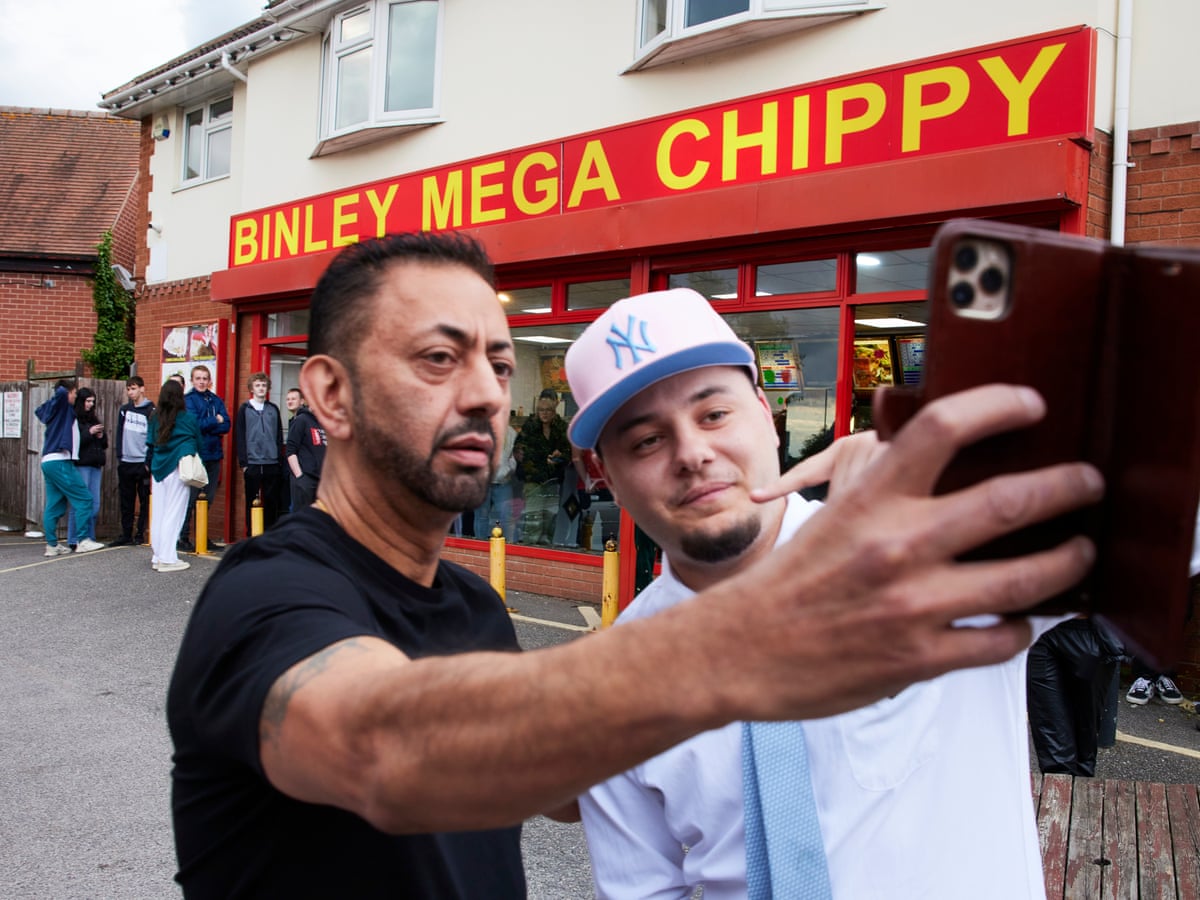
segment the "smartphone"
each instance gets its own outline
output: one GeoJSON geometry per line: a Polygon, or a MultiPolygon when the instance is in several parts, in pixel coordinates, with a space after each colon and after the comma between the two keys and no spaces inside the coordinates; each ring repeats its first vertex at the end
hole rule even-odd
{"type": "Polygon", "coordinates": [[[1031,385],[1047,400],[1048,416],[1035,426],[989,438],[962,450],[944,471],[935,491],[948,493],[992,476],[1077,460],[1093,463],[1105,476],[1106,492],[1102,503],[1016,532],[972,551],[966,558],[1009,557],[1051,547],[1078,533],[1091,537],[1098,547],[1097,562],[1087,580],[1036,608],[1039,613],[1083,612],[1103,618],[1138,656],[1165,669],[1182,657],[1189,598],[1188,572],[1200,494],[1200,380],[1194,368],[1200,339],[1200,250],[1162,247],[1119,248],[1102,241],[984,220],[953,220],[935,235],[923,380],[919,387],[890,389],[880,399],[875,422],[883,439],[892,436],[923,404],[949,393],[992,382],[1031,385]]]}

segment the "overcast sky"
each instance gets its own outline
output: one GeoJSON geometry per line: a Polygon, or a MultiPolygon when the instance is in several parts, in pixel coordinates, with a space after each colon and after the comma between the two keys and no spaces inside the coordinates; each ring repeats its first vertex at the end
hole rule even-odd
{"type": "Polygon", "coordinates": [[[266,5],[266,0],[0,0],[0,106],[95,110],[102,94],[233,28],[256,19],[266,5]]]}

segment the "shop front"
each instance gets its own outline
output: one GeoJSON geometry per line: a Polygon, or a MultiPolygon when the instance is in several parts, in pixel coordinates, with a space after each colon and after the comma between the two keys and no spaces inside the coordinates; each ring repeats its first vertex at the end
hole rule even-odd
{"type": "MultiPolygon", "coordinates": [[[[515,447],[551,440],[577,408],[562,368],[565,351],[591,320],[618,298],[650,290],[689,286],[707,297],[757,353],[762,386],[775,412],[781,465],[786,468],[853,430],[870,427],[871,396],[878,388],[921,380],[930,241],[939,223],[958,216],[990,217],[1080,234],[1088,229],[1095,33],[1079,28],[681,112],[238,214],[230,220],[229,268],[212,276],[212,296],[231,305],[237,384],[259,369],[271,373],[276,398],[295,385],[306,351],[308,293],[338,247],[389,231],[455,228],[478,236],[496,261],[499,293],[518,349],[510,415],[515,447]]],[[[497,481],[484,509],[464,513],[447,542],[447,556],[487,573],[487,535],[498,526],[508,541],[509,588],[598,601],[602,555],[609,539],[620,549],[622,606],[646,577],[651,555],[602,482],[565,444],[551,467],[523,458],[497,481]]]]}

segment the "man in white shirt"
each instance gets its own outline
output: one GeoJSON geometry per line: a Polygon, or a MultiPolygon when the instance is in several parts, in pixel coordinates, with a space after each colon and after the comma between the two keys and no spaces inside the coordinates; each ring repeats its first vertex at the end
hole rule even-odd
{"type": "MultiPolygon", "coordinates": [[[[622,300],[598,319],[566,355],[567,375],[581,409],[570,425],[572,443],[597,453],[616,499],[663,549],[663,574],[635,599],[619,623],[652,616],[741,571],[790,539],[822,505],[780,493],[776,434],[767,400],[755,383],[754,355],[698,293],[676,289],[622,300]]],[[[1030,785],[1023,652],[1009,662],[945,674],[854,712],[802,723],[833,897],[851,900],[922,898],[1018,900],[1045,896],[1030,785]]],[[[700,734],[598,786],[580,799],[598,894],[601,898],[688,898],[702,884],[706,900],[746,897],[747,887],[740,722],[700,734]]],[[[895,540],[878,544],[878,562],[885,567],[896,554],[914,553],[903,519],[893,523],[895,540]]],[[[887,450],[858,438],[835,445],[841,454],[867,451],[868,464],[886,463],[887,450]]],[[[807,562],[818,567],[845,552],[830,544],[807,562]]],[[[928,579],[919,591],[938,593],[953,579],[928,579]]],[[[1034,619],[1033,638],[1056,621],[1034,619]]],[[[730,646],[729,653],[754,655],[754,646],[730,646]]],[[[989,624],[993,617],[975,617],[959,626],[989,624]]],[[[819,597],[812,612],[822,616],[819,597]]]]}

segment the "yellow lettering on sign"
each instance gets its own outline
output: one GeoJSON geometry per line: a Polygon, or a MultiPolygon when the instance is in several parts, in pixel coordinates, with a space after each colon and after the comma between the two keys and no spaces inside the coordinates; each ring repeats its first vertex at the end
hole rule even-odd
{"type": "Polygon", "coordinates": [[[283,258],[283,252],[285,243],[288,255],[295,256],[299,251],[299,210],[296,206],[288,210],[277,210],[274,215],[274,232],[273,259],[283,258]],[[284,217],[290,214],[290,220],[284,217]]]}
{"type": "Polygon", "coordinates": [[[921,127],[923,122],[952,115],[964,106],[970,92],[970,83],[966,72],[956,66],[947,66],[909,74],[904,77],[903,95],[902,152],[918,151],[921,146],[921,127]],[[925,87],[934,84],[945,84],[949,91],[943,100],[925,105],[923,101],[925,87]]]}
{"type": "Polygon", "coordinates": [[[827,95],[825,163],[830,164],[841,162],[843,154],[843,138],[847,135],[868,130],[880,121],[886,108],[886,96],[882,87],[872,81],[830,90],[827,95]],[[866,108],[862,114],[851,118],[846,118],[845,107],[850,101],[866,101],[866,108]]]}
{"type": "Polygon", "coordinates": [[[259,260],[264,263],[270,258],[271,242],[271,216],[270,212],[264,212],[263,217],[263,236],[262,247],[260,247],[259,260]]]}
{"type": "Polygon", "coordinates": [[[357,225],[358,215],[357,210],[347,211],[347,207],[356,206],[360,196],[356,193],[335,197],[333,203],[333,246],[345,246],[357,242],[359,238],[356,231],[347,232],[345,228],[357,225]]]}
{"type": "Polygon", "coordinates": [[[1017,79],[1005,61],[999,56],[982,59],[978,62],[1009,102],[1007,134],[1011,136],[1026,134],[1029,130],[1029,101],[1064,48],[1065,42],[1042,47],[1023,79],[1017,79]]]}
{"type": "Polygon", "coordinates": [[[808,168],[809,162],[811,99],[810,95],[801,95],[793,98],[793,121],[792,170],[797,171],[808,168]]]}
{"type": "Polygon", "coordinates": [[[258,254],[258,231],[257,222],[253,219],[248,218],[236,221],[234,228],[234,245],[233,266],[243,265],[254,261],[258,254]]]}
{"type": "Polygon", "coordinates": [[[484,180],[489,176],[502,175],[505,169],[505,161],[499,160],[471,167],[471,224],[500,221],[506,219],[506,210],[502,207],[488,210],[483,208],[483,201],[487,198],[503,195],[503,183],[497,182],[488,184],[484,180]]]}
{"type": "Polygon", "coordinates": [[[376,237],[382,237],[386,232],[386,218],[398,189],[398,185],[394,183],[389,186],[385,195],[381,200],[373,187],[367,190],[367,199],[376,219],[376,237]]]}
{"type": "Polygon", "coordinates": [[[436,175],[427,176],[423,179],[422,192],[422,230],[444,229],[450,226],[462,227],[462,197],[463,175],[462,170],[447,172],[445,194],[439,193],[436,175]]]}
{"type": "Polygon", "coordinates": [[[761,149],[759,175],[774,174],[777,170],[778,130],[778,102],[772,101],[762,105],[762,128],[759,132],[738,133],[739,110],[728,110],[723,115],[722,166],[721,181],[736,181],[738,175],[737,166],[739,150],[756,147],[761,149]]]}
{"type": "Polygon", "coordinates": [[[527,191],[526,179],[530,169],[537,165],[548,173],[557,170],[557,161],[553,155],[545,151],[536,151],[522,158],[515,167],[513,179],[513,190],[514,202],[518,210],[527,215],[538,215],[551,209],[558,201],[558,179],[553,176],[544,177],[533,181],[533,187],[540,195],[538,199],[531,199],[527,191]]]}
{"type": "Polygon", "coordinates": [[[699,142],[710,137],[710,131],[702,121],[695,119],[683,119],[671,124],[663,134],[659,142],[656,155],[657,174],[661,183],[666,187],[673,190],[685,190],[695,186],[704,178],[710,167],[710,163],[699,159],[687,173],[676,173],[671,164],[671,151],[676,140],[682,135],[689,135],[699,142]]]}
{"type": "Polygon", "coordinates": [[[312,231],[313,221],[313,204],[309,203],[304,205],[304,252],[308,253],[321,251],[327,249],[329,243],[324,239],[318,240],[314,240],[312,231]]]}
{"type": "Polygon", "coordinates": [[[578,206],[584,193],[595,190],[602,190],[607,201],[612,202],[620,199],[620,194],[600,140],[589,140],[585,146],[567,204],[568,209],[578,206]]]}

